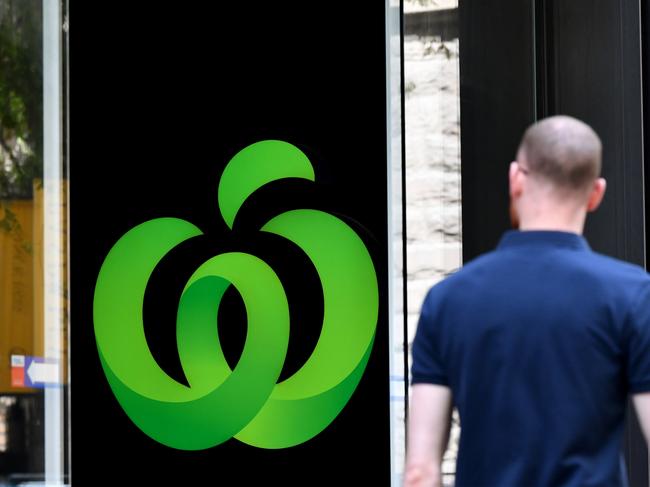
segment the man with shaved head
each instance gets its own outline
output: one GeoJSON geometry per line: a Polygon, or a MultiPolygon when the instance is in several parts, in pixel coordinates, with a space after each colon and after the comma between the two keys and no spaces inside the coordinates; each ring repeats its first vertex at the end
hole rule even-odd
{"type": "Polygon", "coordinates": [[[627,399],[631,395],[647,440],[650,430],[650,277],[643,269],[593,252],[582,235],[586,214],[598,209],[607,185],[600,176],[602,147],[599,137],[588,125],[569,116],[555,116],[540,121],[526,130],[509,172],[512,230],[506,233],[495,250],[478,258],[432,288],[424,301],[413,347],[412,386],[405,479],[405,487],[441,486],[441,462],[447,443],[453,405],[460,411],[461,431],[455,486],[615,486],[627,484],[621,453],[623,425],[627,399]]]}
{"type": "Polygon", "coordinates": [[[537,218],[545,218],[546,229],[564,230],[581,235],[587,212],[595,210],[605,193],[605,180],[600,178],[602,146],[599,137],[589,126],[578,120],[565,116],[554,116],[531,126],[525,133],[517,154],[517,162],[511,163],[511,218],[516,229],[519,225],[518,206],[525,206],[520,210],[525,212],[528,225],[538,225],[537,218]],[[518,172],[528,176],[532,180],[528,185],[525,197],[520,199],[523,180],[517,177],[518,172]]]}

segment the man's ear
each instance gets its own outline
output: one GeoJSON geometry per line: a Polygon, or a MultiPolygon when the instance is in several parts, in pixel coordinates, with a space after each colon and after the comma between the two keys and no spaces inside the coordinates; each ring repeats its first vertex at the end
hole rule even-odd
{"type": "Polygon", "coordinates": [[[520,196],[522,191],[522,181],[520,176],[520,172],[518,168],[518,162],[514,161],[510,163],[509,172],[509,193],[511,200],[512,200],[520,196]]]}
{"type": "Polygon", "coordinates": [[[592,188],[590,192],[589,197],[587,204],[587,211],[592,212],[596,210],[599,206],[603,199],[606,189],[606,180],[603,178],[598,178],[593,184],[592,188]]]}

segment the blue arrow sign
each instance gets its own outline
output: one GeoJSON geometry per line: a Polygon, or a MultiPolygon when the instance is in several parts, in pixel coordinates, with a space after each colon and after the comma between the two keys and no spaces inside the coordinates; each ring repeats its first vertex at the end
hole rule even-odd
{"type": "Polygon", "coordinates": [[[61,383],[59,365],[58,361],[51,359],[47,359],[40,357],[25,356],[25,387],[39,388],[52,387],[60,387],[61,383]]]}

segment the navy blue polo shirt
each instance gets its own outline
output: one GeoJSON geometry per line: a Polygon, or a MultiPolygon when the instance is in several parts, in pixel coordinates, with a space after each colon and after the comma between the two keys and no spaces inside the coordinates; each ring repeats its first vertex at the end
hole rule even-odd
{"type": "Polygon", "coordinates": [[[467,264],[460,271],[433,287],[425,298],[412,351],[412,384],[429,383],[450,386],[462,424],[455,486],[610,486],[626,484],[621,459],[622,433],[627,395],[650,390],[650,277],[642,268],[592,252],[583,237],[571,233],[547,231],[506,232],[497,249],[467,264]]]}

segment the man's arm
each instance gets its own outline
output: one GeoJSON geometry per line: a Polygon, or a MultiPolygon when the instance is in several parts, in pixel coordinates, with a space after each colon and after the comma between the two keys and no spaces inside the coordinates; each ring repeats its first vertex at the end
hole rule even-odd
{"type": "Polygon", "coordinates": [[[438,385],[421,383],[413,385],[410,403],[410,411],[408,425],[408,438],[404,487],[437,487],[442,485],[441,478],[441,463],[448,441],[451,422],[452,404],[452,394],[448,387],[438,385]]]}
{"type": "Polygon", "coordinates": [[[647,445],[650,446],[650,391],[645,393],[638,393],[632,396],[634,405],[647,445]]]}

